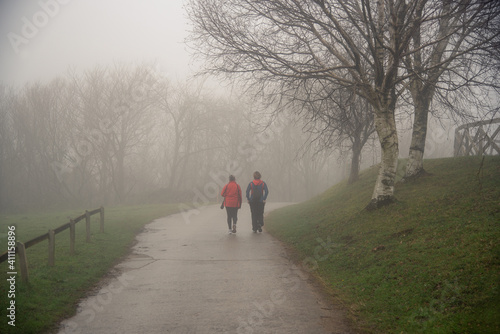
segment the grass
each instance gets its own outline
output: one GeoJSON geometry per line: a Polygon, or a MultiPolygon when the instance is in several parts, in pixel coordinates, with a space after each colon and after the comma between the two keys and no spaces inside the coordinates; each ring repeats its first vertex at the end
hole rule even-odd
{"type": "MultiPolygon", "coordinates": [[[[16,327],[8,325],[7,311],[8,303],[11,299],[8,295],[7,276],[8,269],[6,261],[0,264],[2,281],[0,285],[0,333],[41,333],[53,331],[61,319],[71,316],[75,312],[78,300],[84,296],[108,271],[116,262],[128,252],[136,234],[142,229],[145,224],[157,218],[178,212],[178,205],[145,205],[141,206],[105,208],[105,233],[99,233],[99,214],[93,216],[91,222],[92,238],[91,243],[86,243],[85,220],[76,224],[76,243],[74,256],[69,256],[69,229],[56,235],[56,259],[54,267],[48,267],[48,245],[47,240],[27,249],[30,279],[28,284],[22,283],[20,275],[17,275],[15,299],[16,307],[16,327]]],[[[16,240],[27,241],[69,221],[69,217],[76,217],[82,214],[83,210],[60,212],[0,216],[0,243],[2,251],[7,250],[7,226],[16,225],[16,240]]]]}
{"type": "Polygon", "coordinates": [[[500,333],[500,297],[499,293],[500,267],[500,157],[465,157],[431,160],[425,162],[425,168],[431,174],[409,183],[398,183],[395,192],[398,202],[373,212],[363,211],[364,206],[369,202],[377,172],[376,167],[363,172],[359,181],[352,185],[338,184],[312,200],[272,212],[265,223],[268,231],[291,246],[298,261],[315,258],[318,266],[313,273],[325,284],[325,288],[347,308],[356,329],[369,333],[500,333]],[[317,256],[318,238],[332,241],[328,258],[317,256]]]}

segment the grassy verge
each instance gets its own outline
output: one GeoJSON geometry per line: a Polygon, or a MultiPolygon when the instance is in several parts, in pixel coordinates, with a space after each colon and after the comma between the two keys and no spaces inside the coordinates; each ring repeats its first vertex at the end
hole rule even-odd
{"type": "MultiPolygon", "coordinates": [[[[99,233],[99,214],[92,217],[91,227],[92,233],[92,243],[85,243],[85,220],[76,224],[76,237],[75,256],[69,256],[69,229],[56,235],[56,263],[54,267],[48,267],[48,245],[47,240],[26,250],[31,278],[28,284],[21,282],[20,275],[17,275],[15,296],[16,314],[15,327],[8,325],[7,311],[8,303],[12,298],[8,298],[7,273],[9,271],[6,262],[0,264],[2,281],[0,285],[0,333],[38,333],[49,332],[57,325],[58,321],[73,314],[76,308],[76,302],[94,285],[99,281],[116,261],[127,253],[136,235],[145,224],[157,218],[178,212],[178,205],[151,205],[109,208],[105,209],[105,233],[99,233]]],[[[7,226],[16,225],[16,240],[27,241],[69,221],[69,217],[75,217],[82,214],[84,211],[76,211],[4,216],[0,216],[0,243],[2,251],[7,250],[7,226]]]]}
{"type": "Polygon", "coordinates": [[[500,296],[499,292],[500,270],[500,157],[469,158],[427,160],[425,166],[430,175],[409,183],[398,184],[396,188],[397,203],[374,212],[366,212],[361,209],[369,202],[377,172],[376,168],[365,171],[355,185],[340,183],[312,200],[273,212],[266,221],[267,230],[285,242],[291,245],[299,259],[316,258],[318,266],[315,273],[349,310],[356,327],[362,331],[376,333],[500,333],[500,296]],[[326,258],[317,256],[318,238],[332,240],[331,254],[326,258]]]}

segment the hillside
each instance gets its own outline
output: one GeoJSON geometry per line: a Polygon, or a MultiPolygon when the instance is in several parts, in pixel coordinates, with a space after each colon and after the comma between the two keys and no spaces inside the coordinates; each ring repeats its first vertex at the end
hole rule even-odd
{"type": "Polygon", "coordinates": [[[425,162],[425,168],[430,175],[409,183],[397,183],[396,192],[397,203],[373,212],[363,211],[364,206],[369,202],[377,172],[375,166],[363,172],[359,181],[355,185],[338,184],[319,196],[303,203],[275,211],[266,220],[266,229],[278,238],[291,246],[298,261],[325,283],[325,289],[349,310],[354,326],[363,332],[384,333],[500,333],[500,298],[499,294],[500,266],[500,157],[465,157],[430,160],[425,162]],[[328,243],[329,255],[317,252],[320,243],[328,243]]]}

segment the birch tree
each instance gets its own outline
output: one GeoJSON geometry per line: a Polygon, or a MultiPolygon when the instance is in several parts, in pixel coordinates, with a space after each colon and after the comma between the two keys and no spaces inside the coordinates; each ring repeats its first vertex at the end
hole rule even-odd
{"type": "Polygon", "coordinates": [[[393,202],[394,196],[394,186],[399,151],[395,117],[399,66],[415,29],[414,15],[426,4],[425,0],[408,1],[400,0],[369,1],[287,0],[268,1],[260,0],[190,0],[188,10],[193,26],[191,38],[198,55],[206,60],[206,72],[227,75],[234,79],[244,79],[248,86],[265,87],[271,83],[285,82],[290,79],[301,80],[321,80],[352,89],[372,105],[375,125],[381,148],[381,165],[369,209],[393,202]]]}
{"type": "MultiPolygon", "coordinates": [[[[462,1],[440,0],[430,1],[426,7],[418,7],[415,13],[415,28],[406,54],[403,58],[406,71],[409,78],[407,85],[414,108],[414,117],[412,138],[405,175],[405,179],[417,177],[425,172],[423,165],[423,160],[427,131],[428,116],[433,99],[437,91],[442,90],[446,91],[466,88],[470,85],[475,86],[478,79],[491,70],[483,61],[489,58],[487,53],[492,41],[498,38],[500,31],[498,24],[498,19],[500,3],[496,1],[462,1]]],[[[481,84],[487,84],[485,79],[481,84]]],[[[457,109],[455,104],[454,113],[457,109]]]]}

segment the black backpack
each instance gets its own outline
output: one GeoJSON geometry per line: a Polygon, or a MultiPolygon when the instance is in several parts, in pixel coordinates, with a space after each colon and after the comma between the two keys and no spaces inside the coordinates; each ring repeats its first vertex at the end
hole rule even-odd
{"type": "Polygon", "coordinates": [[[259,184],[261,185],[255,185],[252,181],[251,186],[252,192],[251,201],[254,202],[259,202],[262,200],[263,196],[263,191],[264,183],[259,184]]]}

